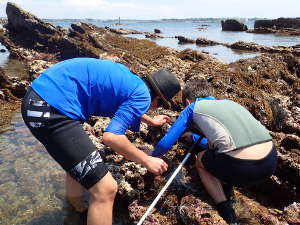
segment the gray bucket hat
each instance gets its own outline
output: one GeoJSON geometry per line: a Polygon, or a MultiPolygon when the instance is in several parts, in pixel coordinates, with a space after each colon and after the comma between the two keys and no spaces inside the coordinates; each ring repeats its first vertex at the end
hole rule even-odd
{"type": "Polygon", "coordinates": [[[171,73],[169,70],[164,68],[156,72],[151,75],[146,76],[146,79],[153,89],[158,96],[162,99],[163,103],[166,108],[170,108],[171,107],[172,99],[181,89],[180,83],[179,82],[175,75],[176,74],[171,73]]]}

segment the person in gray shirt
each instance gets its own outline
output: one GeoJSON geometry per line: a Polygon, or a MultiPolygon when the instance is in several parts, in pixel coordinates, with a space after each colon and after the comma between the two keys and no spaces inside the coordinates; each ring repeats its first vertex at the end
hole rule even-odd
{"type": "Polygon", "coordinates": [[[194,78],[187,82],[182,94],[183,103],[188,106],[181,113],[179,117],[164,137],[159,142],[152,153],[152,156],[159,156],[168,151],[180,136],[182,136],[189,141],[197,141],[198,138],[202,138],[199,146],[205,149],[197,155],[196,163],[196,167],[203,184],[210,195],[215,201],[218,212],[228,223],[234,224],[236,220],[235,212],[232,207],[230,199],[232,198],[233,186],[247,186],[259,183],[271,176],[274,172],[277,164],[277,153],[268,130],[257,120],[253,116],[248,110],[239,104],[233,101],[225,99],[217,99],[212,97],[213,91],[209,84],[206,80],[194,78]],[[197,133],[185,132],[189,127],[194,127],[197,133]]]}

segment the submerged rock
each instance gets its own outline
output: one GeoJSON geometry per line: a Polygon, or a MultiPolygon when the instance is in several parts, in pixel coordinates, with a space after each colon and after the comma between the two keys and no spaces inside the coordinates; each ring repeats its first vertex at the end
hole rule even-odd
{"type": "Polygon", "coordinates": [[[152,39],[163,38],[162,36],[158,35],[156,34],[158,33],[148,33],[144,35],[146,36],[144,37],[152,39]]]}
{"type": "Polygon", "coordinates": [[[184,37],[185,36],[178,36],[174,37],[177,38],[179,42],[177,43],[181,44],[196,43],[196,41],[192,39],[184,37]]]}
{"type": "Polygon", "coordinates": [[[206,39],[207,38],[197,38],[196,40],[196,44],[199,45],[216,45],[220,44],[220,43],[206,39]]]}

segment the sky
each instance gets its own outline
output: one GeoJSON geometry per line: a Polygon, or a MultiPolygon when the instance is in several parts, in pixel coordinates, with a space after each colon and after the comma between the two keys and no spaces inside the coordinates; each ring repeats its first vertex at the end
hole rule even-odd
{"type": "Polygon", "coordinates": [[[165,19],[176,18],[180,19],[187,18],[249,18],[255,17],[262,18],[268,18],[272,19],[282,17],[300,17],[300,0],[211,0],[182,0],[178,1],[166,0],[12,0],[8,1],[4,0],[0,0],[0,17],[6,17],[5,9],[7,2],[14,2],[25,10],[30,12],[40,18],[49,19],[63,19],[61,18],[78,19],[88,18],[95,19],[125,19],[165,19]]]}

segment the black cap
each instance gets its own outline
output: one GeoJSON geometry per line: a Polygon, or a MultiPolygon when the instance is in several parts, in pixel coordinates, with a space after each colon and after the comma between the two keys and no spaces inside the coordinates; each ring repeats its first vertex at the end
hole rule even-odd
{"type": "Polygon", "coordinates": [[[164,68],[156,72],[149,76],[145,76],[148,82],[152,87],[155,92],[163,101],[165,107],[170,108],[170,104],[171,100],[181,89],[180,83],[179,82],[175,75],[176,74],[171,73],[169,70],[164,68]]]}

